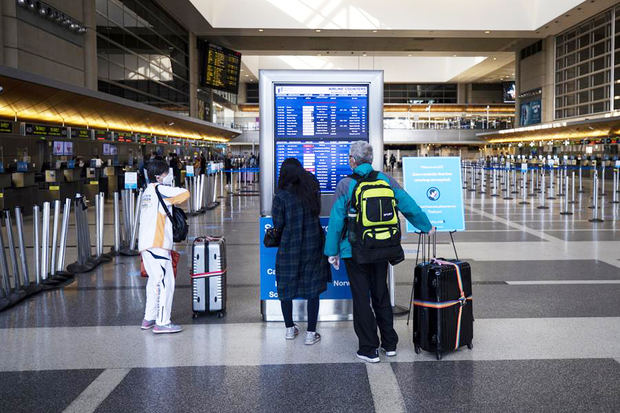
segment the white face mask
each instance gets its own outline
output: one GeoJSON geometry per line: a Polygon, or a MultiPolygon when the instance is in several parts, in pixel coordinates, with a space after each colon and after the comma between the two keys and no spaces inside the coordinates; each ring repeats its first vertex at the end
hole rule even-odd
{"type": "Polygon", "coordinates": [[[164,179],[163,177],[162,184],[167,186],[171,186],[173,185],[173,181],[174,179],[173,175],[169,173],[164,179]]]}

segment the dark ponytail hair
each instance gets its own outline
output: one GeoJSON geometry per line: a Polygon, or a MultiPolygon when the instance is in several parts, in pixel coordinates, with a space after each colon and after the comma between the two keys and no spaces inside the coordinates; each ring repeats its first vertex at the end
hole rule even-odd
{"type": "Polygon", "coordinates": [[[280,168],[280,173],[278,181],[278,189],[290,192],[297,196],[304,206],[308,207],[313,216],[319,216],[321,207],[320,194],[320,188],[316,179],[311,173],[305,170],[299,161],[295,158],[286,158],[280,168]]]}

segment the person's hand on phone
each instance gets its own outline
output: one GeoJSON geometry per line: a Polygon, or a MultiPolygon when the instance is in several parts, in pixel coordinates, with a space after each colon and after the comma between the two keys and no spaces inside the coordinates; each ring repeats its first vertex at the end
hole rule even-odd
{"type": "Polygon", "coordinates": [[[338,255],[336,256],[331,256],[328,258],[328,262],[333,266],[335,270],[339,270],[340,263],[340,259],[338,255]]]}

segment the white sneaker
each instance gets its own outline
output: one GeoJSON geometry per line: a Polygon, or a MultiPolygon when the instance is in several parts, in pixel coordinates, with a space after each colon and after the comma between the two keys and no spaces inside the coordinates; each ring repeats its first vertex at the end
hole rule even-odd
{"type": "Polygon", "coordinates": [[[296,337],[299,333],[299,329],[297,325],[296,324],[292,327],[287,327],[286,330],[285,339],[288,340],[292,340],[296,338],[296,337]]]}
{"type": "Polygon", "coordinates": [[[312,345],[319,342],[321,339],[321,335],[315,332],[311,332],[307,331],[306,334],[304,344],[307,345],[312,345]]]}
{"type": "Polygon", "coordinates": [[[386,349],[382,347],[381,349],[383,353],[384,352],[387,357],[393,357],[397,355],[397,351],[395,350],[391,351],[387,351],[386,349]]]}

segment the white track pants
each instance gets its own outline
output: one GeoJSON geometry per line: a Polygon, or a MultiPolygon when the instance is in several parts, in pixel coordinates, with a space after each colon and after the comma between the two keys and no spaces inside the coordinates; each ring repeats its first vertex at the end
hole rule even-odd
{"type": "Polygon", "coordinates": [[[171,322],[170,318],[175,284],[175,281],[170,253],[167,249],[153,248],[143,251],[141,254],[145,269],[149,276],[146,287],[146,305],[144,318],[147,320],[155,320],[157,325],[163,326],[171,322]]]}

